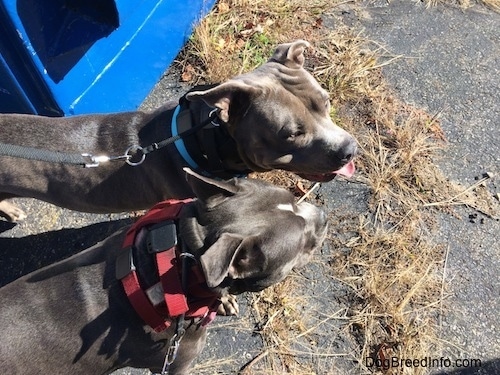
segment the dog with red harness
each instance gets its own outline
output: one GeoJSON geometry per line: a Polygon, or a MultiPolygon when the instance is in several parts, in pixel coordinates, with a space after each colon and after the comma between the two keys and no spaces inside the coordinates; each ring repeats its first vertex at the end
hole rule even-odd
{"type": "Polygon", "coordinates": [[[284,279],[291,270],[306,264],[314,250],[321,246],[327,230],[326,216],[322,210],[306,202],[297,203],[290,192],[259,180],[233,178],[228,181],[213,180],[186,169],[188,183],[196,195],[196,199],[161,202],[130,227],[123,228],[100,243],[67,259],[24,276],[0,289],[0,332],[0,372],[8,374],[48,373],[53,374],[108,374],[122,367],[146,368],[166,374],[187,374],[194,360],[204,346],[207,326],[214,318],[216,313],[236,314],[237,306],[234,295],[249,291],[259,291],[284,279]]]}

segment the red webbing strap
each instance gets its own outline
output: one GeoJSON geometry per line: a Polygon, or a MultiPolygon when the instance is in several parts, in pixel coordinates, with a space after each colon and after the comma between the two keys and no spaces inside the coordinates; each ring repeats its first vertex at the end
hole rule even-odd
{"type": "Polygon", "coordinates": [[[139,282],[136,271],[133,271],[121,280],[126,294],[128,297],[130,302],[139,316],[143,319],[143,321],[157,332],[160,332],[170,326],[171,322],[160,315],[152,305],[144,292],[141,288],[139,282]]]}
{"type": "MultiPolygon", "coordinates": [[[[138,314],[143,320],[147,324],[157,332],[159,332],[169,327],[171,322],[164,317],[154,308],[146,294],[141,288],[136,272],[133,270],[121,280],[126,294],[130,302],[138,314]]],[[[184,200],[170,200],[161,202],[157,204],[141,218],[127,231],[123,245],[123,249],[128,251],[129,246],[133,246],[136,235],[142,227],[159,222],[163,220],[169,220],[177,218],[182,207],[186,203],[192,201],[192,199],[184,200]]]]}
{"type": "MultiPolygon", "coordinates": [[[[134,269],[121,280],[126,294],[137,313],[145,323],[152,327],[158,333],[170,326],[172,321],[167,318],[173,318],[185,313],[189,317],[202,317],[202,326],[206,325],[213,320],[219,302],[214,294],[207,289],[204,276],[198,266],[191,269],[192,273],[188,288],[197,297],[190,307],[183,290],[180,276],[178,271],[175,247],[156,254],[156,261],[168,313],[166,316],[158,311],[152,304],[146,294],[141,288],[137,274],[134,269]]],[[[163,221],[177,219],[183,205],[193,200],[187,199],[185,200],[170,200],[158,203],[131,227],[126,234],[123,246],[124,250],[130,251],[129,247],[134,245],[136,235],[143,227],[163,221]]]]}
{"type": "Polygon", "coordinates": [[[136,235],[144,226],[157,223],[162,221],[176,219],[178,216],[183,205],[193,201],[193,199],[187,199],[183,200],[169,200],[158,203],[154,206],[127,231],[123,247],[132,246],[136,235]]]}
{"type": "Polygon", "coordinates": [[[176,317],[187,312],[189,308],[186,297],[182,288],[181,280],[178,271],[176,263],[177,262],[175,248],[175,247],[165,251],[156,253],[156,260],[160,279],[164,293],[164,297],[168,312],[169,317],[176,317]]]}

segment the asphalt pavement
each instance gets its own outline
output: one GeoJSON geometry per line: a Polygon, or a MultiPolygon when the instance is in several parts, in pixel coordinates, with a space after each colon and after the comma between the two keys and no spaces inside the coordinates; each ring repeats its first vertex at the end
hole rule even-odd
{"type": "MultiPolygon", "coordinates": [[[[398,97],[433,114],[438,114],[448,143],[441,158],[436,161],[446,176],[465,187],[470,186],[487,173],[493,177],[487,184],[489,194],[498,198],[500,163],[500,15],[480,5],[464,10],[451,6],[425,7],[423,3],[395,0],[389,3],[385,1],[365,2],[356,6],[347,6],[335,11],[337,16],[350,26],[364,30],[364,35],[386,47],[391,54],[404,56],[383,68],[383,72],[398,97]]],[[[450,296],[446,303],[450,310],[443,318],[441,329],[444,350],[443,355],[451,359],[480,359],[483,365],[480,369],[433,369],[434,373],[473,374],[500,374],[500,279],[499,212],[492,218],[476,212],[471,208],[461,207],[456,210],[456,215],[438,214],[439,229],[433,241],[447,245],[449,250],[446,273],[450,296]]]]}

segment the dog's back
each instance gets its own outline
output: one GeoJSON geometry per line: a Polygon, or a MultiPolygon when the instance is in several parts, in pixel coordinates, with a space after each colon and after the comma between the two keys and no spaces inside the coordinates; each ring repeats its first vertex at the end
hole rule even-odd
{"type": "Polygon", "coordinates": [[[106,263],[107,254],[105,250],[108,246],[115,247],[114,243],[122,240],[123,230],[107,240],[67,259],[29,274],[5,286],[0,289],[0,317],[0,331],[2,335],[0,342],[0,371],[5,374],[52,373],[53,369],[58,369],[58,373],[79,373],[78,368],[88,369],[80,373],[102,373],[103,366],[109,367],[109,360],[105,358],[106,346],[104,345],[114,318],[109,312],[108,289],[116,282],[109,278],[110,285],[103,285],[106,263]],[[92,327],[82,326],[81,321],[94,322],[92,327]],[[104,358],[101,364],[99,358],[104,358]]]}

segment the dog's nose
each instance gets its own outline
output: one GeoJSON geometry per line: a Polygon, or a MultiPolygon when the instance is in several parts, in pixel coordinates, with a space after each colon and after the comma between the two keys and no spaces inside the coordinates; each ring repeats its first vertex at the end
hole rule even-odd
{"type": "Polygon", "coordinates": [[[352,160],[357,153],[358,149],[358,146],[356,141],[351,137],[350,137],[344,141],[339,148],[339,150],[337,154],[337,156],[343,164],[347,163],[352,160]]]}

